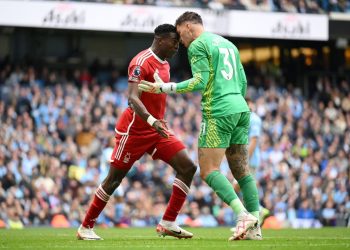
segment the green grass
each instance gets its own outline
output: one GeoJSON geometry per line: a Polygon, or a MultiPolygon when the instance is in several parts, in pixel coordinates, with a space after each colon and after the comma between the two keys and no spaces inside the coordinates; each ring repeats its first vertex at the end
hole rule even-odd
{"type": "Polygon", "coordinates": [[[228,242],[227,240],[230,235],[229,228],[195,228],[190,230],[196,235],[193,239],[184,240],[179,240],[171,237],[161,238],[157,237],[154,228],[104,229],[97,228],[96,231],[105,240],[101,241],[78,241],[75,237],[75,229],[31,228],[33,229],[15,230],[0,230],[0,249],[74,249],[144,249],[172,249],[183,250],[198,249],[202,250],[209,249],[213,250],[230,249],[237,249],[241,250],[248,249],[256,250],[263,249],[281,249],[302,250],[311,249],[318,250],[325,249],[329,250],[338,249],[350,249],[350,229],[342,228],[330,228],[307,230],[294,230],[290,229],[286,230],[263,230],[264,241],[242,241],[228,242]]]}

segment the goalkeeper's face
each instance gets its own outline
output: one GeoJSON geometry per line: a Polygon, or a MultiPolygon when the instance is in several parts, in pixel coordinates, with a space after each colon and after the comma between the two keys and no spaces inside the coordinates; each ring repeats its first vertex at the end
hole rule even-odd
{"type": "Polygon", "coordinates": [[[179,47],[179,38],[177,33],[170,33],[162,37],[161,38],[159,45],[161,53],[163,54],[165,58],[170,58],[174,56],[177,52],[179,47]]]}
{"type": "Polygon", "coordinates": [[[194,40],[192,36],[191,25],[192,24],[188,22],[184,22],[176,27],[178,33],[180,37],[180,41],[187,49],[193,40],[194,40]]]}

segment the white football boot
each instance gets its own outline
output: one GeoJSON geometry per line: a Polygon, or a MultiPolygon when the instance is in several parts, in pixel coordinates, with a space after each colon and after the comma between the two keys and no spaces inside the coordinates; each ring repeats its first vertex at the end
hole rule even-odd
{"type": "Polygon", "coordinates": [[[156,228],[156,231],[159,237],[171,236],[174,237],[181,239],[183,238],[187,239],[188,238],[192,238],[193,236],[193,234],[192,233],[185,230],[174,223],[170,225],[166,225],[161,223],[159,223],[156,228]]]}
{"type": "Polygon", "coordinates": [[[245,239],[248,240],[262,240],[262,236],[261,227],[259,226],[257,226],[252,228],[247,231],[245,239]]]}
{"type": "Polygon", "coordinates": [[[103,240],[102,238],[95,233],[93,228],[87,228],[80,225],[80,226],[77,231],[77,238],[80,240],[103,240]]]}
{"type": "MultiPolygon", "coordinates": [[[[259,226],[255,227],[254,227],[248,230],[245,237],[244,236],[243,240],[262,240],[262,238],[261,227],[259,226]]],[[[235,231],[235,228],[233,228],[235,227],[231,228],[231,231],[234,235],[235,231]]]]}
{"type": "Polygon", "coordinates": [[[257,226],[258,226],[258,219],[254,216],[251,214],[247,212],[242,212],[238,217],[236,226],[233,234],[229,239],[229,241],[237,240],[241,240],[245,239],[247,233],[249,229],[251,229],[257,226]]]}

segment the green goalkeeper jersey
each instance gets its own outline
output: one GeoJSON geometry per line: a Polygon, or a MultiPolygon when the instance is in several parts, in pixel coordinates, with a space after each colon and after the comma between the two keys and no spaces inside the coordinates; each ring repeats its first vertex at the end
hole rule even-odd
{"type": "Polygon", "coordinates": [[[219,117],[237,113],[249,111],[249,108],[244,98],[246,93],[247,82],[244,70],[240,60],[238,49],[235,45],[226,39],[218,35],[204,31],[200,36],[191,43],[188,49],[188,56],[193,76],[191,79],[178,83],[176,92],[181,93],[196,91],[201,91],[202,95],[202,108],[203,116],[208,118],[215,117],[219,117]]]}

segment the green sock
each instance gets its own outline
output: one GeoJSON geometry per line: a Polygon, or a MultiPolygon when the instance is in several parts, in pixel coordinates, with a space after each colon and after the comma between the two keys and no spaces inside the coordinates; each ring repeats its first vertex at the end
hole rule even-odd
{"type": "Polygon", "coordinates": [[[230,204],[231,209],[232,208],[236,215],[238,215],[244,211],[246,211],[246,209],[242,203],[240,199],[237,198],[237,199],[232,200],[230,204]]]}
{"type": "Polygon", "coordinates": [[[243,197],[244,204],[248,211],[249,212],[259,219],[259,207],[260,209],[258,191],[255,180],[254,179],[251,175],[248,175],[238,180],[238,183],[240,187],[243,197]]]}
{"type": "Polygon", "coordinates": [[[250,212],[253,216],[257,218],[260,224],[260,212],[258,211],[253,211],[251,212],[250,212]]]}
{"type": "Polygon", "coordinates": [[[238,199],[237,195],[234,190],[232,185],[226,177],[218,171],[213,171],[207,176],[205,180],[206,182],[216,193],[226,204],[230,205],[230,204],[234,199],[238,199]]]}

